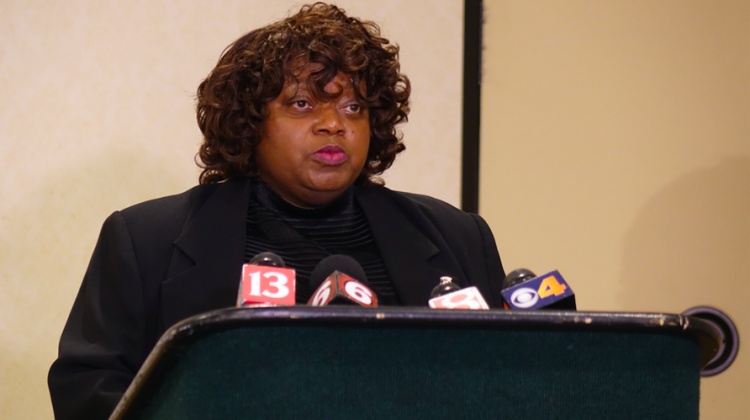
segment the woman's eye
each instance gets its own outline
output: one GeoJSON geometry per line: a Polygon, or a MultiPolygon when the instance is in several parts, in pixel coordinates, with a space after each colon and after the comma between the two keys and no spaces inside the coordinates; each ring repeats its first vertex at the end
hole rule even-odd
{"type": "Polygon", "coordinates": [[[349,112],[356,113],[360,112],[362,108],[361,105],[357,104],[350,104],[346,107],[349,112]]]}
{"type": "Polygon", "coordinates": [[[292,104],[294,108],[300,109],[304,109],[309,108],[310,104],[305,100],[297,100],[292,103],[292,104]]]}

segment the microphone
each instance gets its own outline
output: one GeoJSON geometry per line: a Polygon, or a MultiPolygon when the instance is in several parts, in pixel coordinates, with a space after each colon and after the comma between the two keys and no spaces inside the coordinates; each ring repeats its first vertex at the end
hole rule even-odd
{"type": "Polygon", "coordinates": [[[448,276],[442,276],[438,285],[431,292],[431,298],[428,302],[429,308],[440,309],[465,309],[476,310],[483,309],[487,310],[490,309],[488,305],[479,291],[475,286],[460,289],[456,284],[452,282],[452,278],[448,276]]]}
{"type": "Polygon", "coordinates": [[[347,305],[358,305],[366,307],[378,307],[377,295],[367,286],[366,276],[360,264],[351,257],[344,255],[332,255],[322,260],[311,273],[310,282],[310,289],[315,291],[307,303],[310,306],[347,305]]]}
{"type": "Polygon", "coordinates": [[[505,301],[503,306],[507,309],[520,310],[537,310],[541,309],[550,310],[576,310],[575,297],[573,291],[557,270],[548,273],[537,277],[532,271],[525,269],[519,269],[511,272],[504,279],[501,293],[505,301]]]}
{"type": "Polygon", "coordinates": [[[253,257],[249,263],[243,265],[240,286],[237,301],[237,307],[258,306],[295,305],[295,285],[296,275],[294,269],[286,267],[282,258],[272,252],[262,252],[253,257]]]}

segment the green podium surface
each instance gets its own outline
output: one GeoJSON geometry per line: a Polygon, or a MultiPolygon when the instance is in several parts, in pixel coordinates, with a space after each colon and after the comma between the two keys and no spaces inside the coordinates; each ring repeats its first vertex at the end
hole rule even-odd
{"type": "Polygon", "coordinates": [[[720,335],[712,325],[694,317],[670,314],[549,311],[453,311],[419,308],[295,307],[231,308],[192,317],[170,328],[159,341],[114,412],[111,420],[150,419],[499,419],[698,419],[700,369],[712,359],[721,345],[720,335]]]}

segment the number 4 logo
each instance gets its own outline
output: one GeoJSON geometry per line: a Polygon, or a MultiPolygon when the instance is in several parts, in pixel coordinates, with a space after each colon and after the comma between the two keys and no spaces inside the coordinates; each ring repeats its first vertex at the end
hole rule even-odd
{"type": "Polygon", "coordinates": [[[563,294],[567,288],[565,284],[560,284],[554,276],[547,276],[541,283],[539,288],[537,292],[540,298],[544,299],[550,296],[558,296],[563,294]]]}

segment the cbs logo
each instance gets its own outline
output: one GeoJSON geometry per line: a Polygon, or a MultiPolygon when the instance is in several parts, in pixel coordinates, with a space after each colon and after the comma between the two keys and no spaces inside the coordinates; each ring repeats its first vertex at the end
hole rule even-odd
{"type": "Polygon", "coordinates": [[[531,288],[525,287],[517,290],[512,293],[511,298],[511,304],[515,307],[525,309],[533,307],[539,300],[538,292],[531,288]]]}
{"type": "MultiPolygon", "coordinates": [[[[563,295],[568,287],[563,283],[559,282],[555,276],[548,276],[542,280],[537,290],[530,287],[520,287],[512,292],[510,299],[510,304],[519,309],[526,309],[534,307],[538,303],[540,299],[545,299],[550,297],[563,295]]],[[[534,280],[529,281],[533,282],[534,280]]]]}

